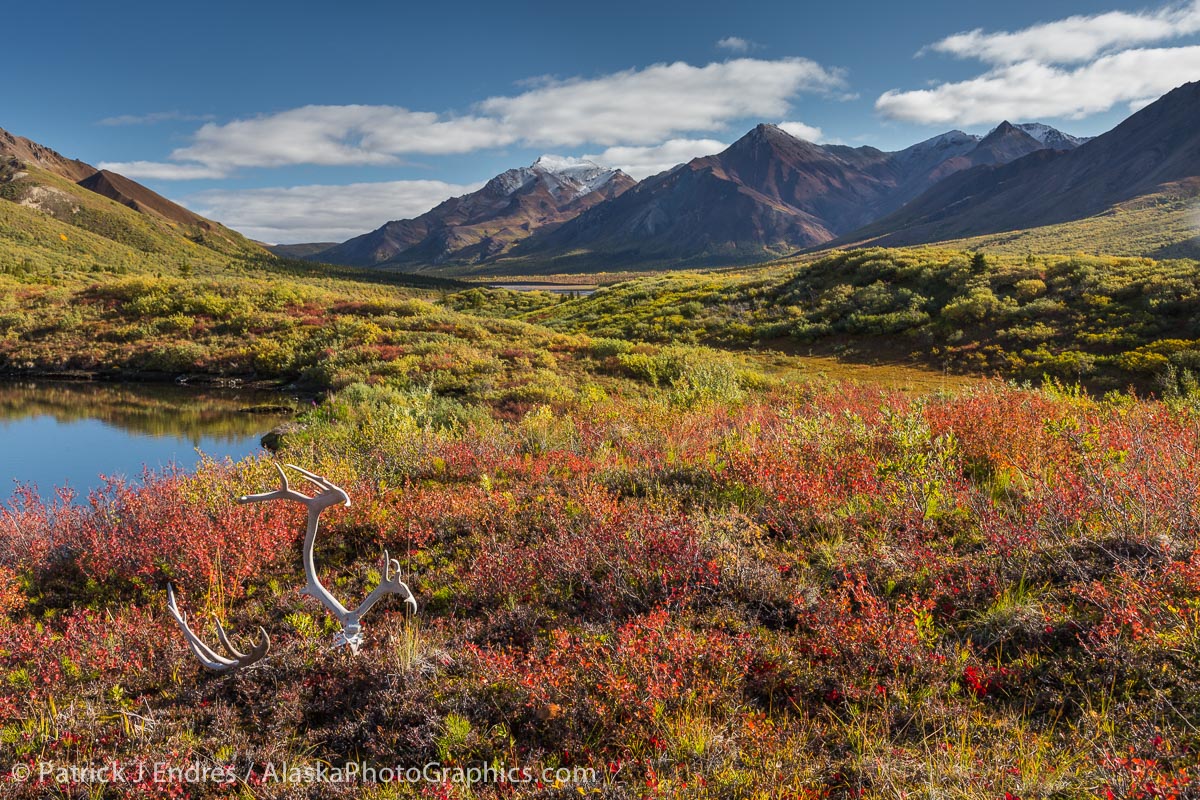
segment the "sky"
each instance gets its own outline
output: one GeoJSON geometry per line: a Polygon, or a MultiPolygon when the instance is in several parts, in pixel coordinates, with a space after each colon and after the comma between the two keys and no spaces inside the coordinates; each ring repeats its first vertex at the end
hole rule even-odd
{"type": "Polygon", "coordinates": [[[464,1],[424,5],[401,2],[204,2],[44,0],[5,8],[5,53],[11,70],[0,105],[0,126],[82,160],[126,175],[187,206],[266,242],[341,241],[394,219],[416,216],[448,197],[472,191],[497,174],[548,153],[619,167],[639,179],[698,156],[717,152],[762,121],[812,141],[896,150],[953,128],[981,134],[1000,122],[1045,122],[1074,135],[1097,135],[1172,88],[1200,77],[1200,0],[1166,4],[1012,0],[1004,3],[757,0],[612,0],[602,3],[464,1]]]}

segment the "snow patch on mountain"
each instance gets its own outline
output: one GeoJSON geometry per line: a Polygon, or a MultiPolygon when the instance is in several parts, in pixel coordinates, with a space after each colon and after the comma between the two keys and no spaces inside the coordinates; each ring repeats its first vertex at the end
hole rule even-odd
{"type": "Polygon", "coordinates": [[[1048,147],[1056,149],[1073,149],[1094,137],[1077,137],[1063,132],[1043,123],[1022,123],[1014,126],[1048,147]]]}
{"type": "Polygon", "coordinates": [[[920,165],[929,166],[955,156],[966,154],[979,143],[980,137],[957,130],[951,130],[918,143],[892,154],[893,163],[903,167],[920,165]]]}
{"type": "Polygon", "coordinates": [[[575,199],[601,189],[621,171],[604,167],[590,160],[551,155],[542,155],[531,166],[508,170],[493,178],[492,185],[504,195],[511,195],[540,180],[555,198],[561,202],[575,199]]]}

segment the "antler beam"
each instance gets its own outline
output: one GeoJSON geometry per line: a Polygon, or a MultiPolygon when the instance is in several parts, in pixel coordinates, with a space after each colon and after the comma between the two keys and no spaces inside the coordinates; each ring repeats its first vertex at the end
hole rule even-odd
{"type": "Polygon", "coordinates": [[[326,479],[294,465],[287,464],[320,490],[315,496],[310,497],[292,489],[283,468],[276,464],[280,479],[280,488],[275,491],[239,497],[238,503],[253,503],[286,500],[302,503],[307,509],[307,526],[303,549],[303,563],[306,576],[306,584],[302,592],[319,600],[341,623],[342,628],[335,640],[335,646],[348,645],[353,653],[357,653],[363,639],[361,618],[386,594],[400,594],[414,614],[417,610],[417,603],[409,587],[399,579],[400,563],[384,552],[384,574],[380,583],[357,608],[350,610],[334,597],[320,581],[314,564],[314,549],[320,514],[327,508],[337,505],[350,506],[350,499],[345,491],[326,479]]]}

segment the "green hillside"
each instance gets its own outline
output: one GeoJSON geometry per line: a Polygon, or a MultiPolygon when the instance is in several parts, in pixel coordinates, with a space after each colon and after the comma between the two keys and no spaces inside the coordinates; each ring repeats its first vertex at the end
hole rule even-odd
{"type": "MultiPolygon", "coordinates": [[[[262,248],[235,232],[215,223],[185,225],[151,214],[140,213],[120,203],[77,185],[57,175],[30,165],[0,164],[0,199],[10,201],[29,214],[22,215],[5,206],[5,226],[0,235],[7,235],[10,227],[35,235],[44,232],[35,218],[49,217],[117,244],[158,258],[211,261],[226,257],[257,256],[263,252],[262,248]]],[[[88,240],[87,250],[95,252],[97,243],[103,251],[105,245],[88,240]]]]}
{"type": "Polygon", "coordinates": [[[1200,367],[1200,320],[1194,312],[1200,297],[1200,272],[1195,261],[1085,256],[1017,256],[934,249],[892,250],[875,249],[836,253],[805,264],[715,273],[678,273],[642,278],[600,290],[591,296],[554,303],[524,314],[525,318],[563,330],[584,331],[596,336],[654,342],[687,342],[777,348],[792,352],[832,353],[848,359],[925,362],[945,369],[1035,379],[1045,375],[1107,387],[1161,388],[1162,382],[1200,367]]]}
{"type": "Polygon", "coordinates": [[[940,243],[940,247],[1024,255],[1028,253],[1085,253],[1094,255],[1145,256],[1156,258],[1200,258],[1200,178],[1171,185],[1156,193],[1139,197],[1117,205],[1100,214],[1080,220],[1034,228],[979,236],[940,243]]]}

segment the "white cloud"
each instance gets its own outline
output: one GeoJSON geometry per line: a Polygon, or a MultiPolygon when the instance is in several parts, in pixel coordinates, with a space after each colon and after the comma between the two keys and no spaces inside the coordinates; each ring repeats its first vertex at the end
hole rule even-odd
{"type": "Polygon", "coordinates": [[[145,178],[182,179],[228,175],[240,168],[300,165],[397,165],[406,154],[450,155],[516,144],[531,147],[629,147],[663,146],[665,140],[686,140],[686,134],[722,131],[733,121],[746,117],[777,118],[790,112],[792,100],[803,92],[838,93],[846,86],[842,72],[800,57],[771,60],[739,58],[697,67],[683,62],[657,64],[590,78],[561,79],[543,76],[514,95],[486,98],[466,114],[456,116],[393,106],[355,105],[311,105],[224,123],[206,123],[195,132],[190,143],[171,152],[169,163],[139,162],[126,166],[145,178]]]}
{"type": "Polygon", "coordinates": [[[210,123],[201,127],[194,136],[192,144],[172,152],[171,159],[224,167],[274,167],[299,164],[339,165],[396,163],[401,153],[454,154],[511,143],[514,137],[502,130],[495,120],[473,117],[449,118],[430,112],[418,112],[399,107],[358,105],[328,106],[312,105],[223,124],[210,123]]]}
{"type": "Polygon", "coordinates": [[[664,171],[698,157],[714,154],[726,149],[727,144],[713,139],[689,139],[675,138],[654,146],[616,146],[608,148],[601,153],[583,156],[589,160],[608,167],[620,169],[636,179],[641,179],[664,171]]]}
{"type": "Polygon", "coordinates": [[[1092,15],[1078,15],[1013,31],[987,33],[979,29],[950,36],[931,45],[926,49],[1001,65],[1027,61],[1062,64],[1084,62],[1115,48],[1123,48],[1165,40],[1200,32],[1200,1],[1186,5],[1166,7],[1158,10],[1130,13],[1118,11],[1092,15]]]}
{"type": "Polygon", "coordinates": [[[973,79],[939,85],[931,89],[886,92],[876,101],[876,109],[890,118],[917,123],[970,125],[997,122],[1003,119],[1033,119],[1049,117],[1081,118],[1091,114],[1106,111],[1121,103],[1129,103],[1132,108],[1200,76],[1200,45],[1176,48],[1132,49],[1100,57],[1093,62],[1071,69],[1030,61],[999,67],[973,79]]]}
{"type": "Polygon", "coordinates": [[[716,42],[716,47],[722,49],[737,53],[745,53],[759,46],[755,43],[742,37],[734,36],[728,36],[721,39],[716,42]]]}
{"type": "Polygon", "coordinates": [[[1116,11],[1092,15],[1077,15],[1012,31],[986,32],[980,29],[949,36],[923,49],[921,53],[936,51],[988,63],[988,70],[974,78],[952,82],[932,82],[932,88],[911,91],[891,90],[877,98],[876,110],[893,119],[930,124],[977,124],[998,122],[1002,119],[1080,118],[1125,104],[1134,112],[1181,84],[1200,78],[1200,46],[1146,48],[1142,45],[1200,33],[1200,0],[1190,2],[1137,12],[1116,11]]]}
{"type": "Polygon", "coordinates": [[[786,121],[778,123],[778,127],[788,134],[797,138],[816,143],[824,139],[824,135],[821,128],[808,125],[802,122],[796,121],[786,121]]]}
{"type": "Polygon", "coordinates": [[[412,180],[341,185],[313,185],[243,190],[212,190],[196,193],[183,200],[184,205],[202,215],[216,219],[252,238],[272,243],[319,241],[342,241],[378,227],[388,221],[418,216],[447,198],[478,190],[482,184],[460,185],[428,180],[412,180]]]}
{"type": "Polygon", "coordinates": [[[184,164],[144,161],[134,161],[132,162],[101,162],[98,167],[118,173],[130,178],[158,180],[184,180],[221,178],[228,176],[228,170],[218,167],[208,166],[201,164],[184,164]]]}
{"type": "Polygon", "coordinates": [[[521,140],[532,145],[575,146],[591,143],[603,146],[656,144],[682,132],[722,130],[728,122],[745,117],[777,117],[789,111],[791,98],[803,91],[827,91],[844,86],[842,74],[801,57],[776,60],[738,59],[697,67],[682,62],[632,69],[592,79],[575,79],[554,82],[515,96],[489,98],[478,105],[479,112],[496,119],[521,140]]]}
{"type": "Polygon", "coordinates": [[[154,112],[138,115],[132,115],[128,114],[109,117],[99,120],[97,124],[105,126],[123,126],[153,124],[171,121],[183,121],[188,122],[212,120],[212,115],[189,114],[178,111],[166,111],[164,112],[154,112]]]}

